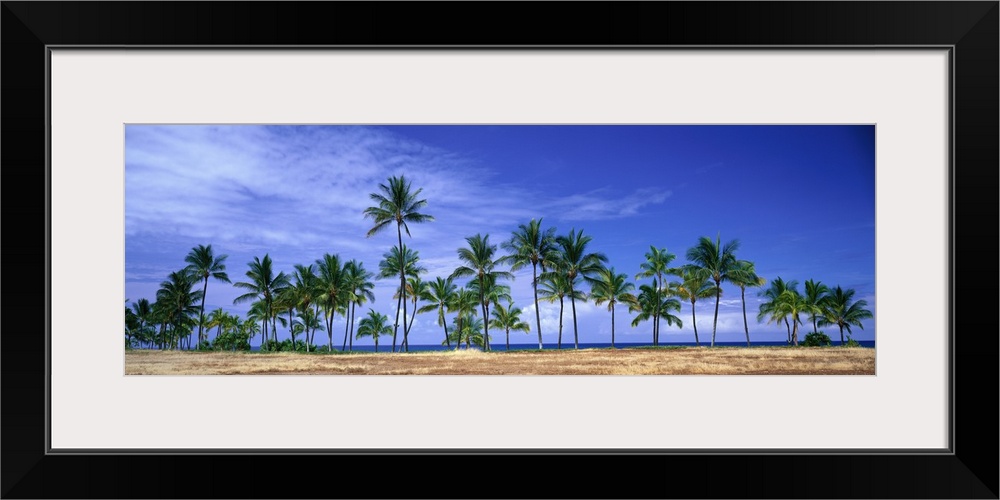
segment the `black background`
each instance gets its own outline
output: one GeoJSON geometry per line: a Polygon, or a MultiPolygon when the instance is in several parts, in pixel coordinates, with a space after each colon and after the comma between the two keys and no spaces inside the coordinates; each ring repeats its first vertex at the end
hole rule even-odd
{"type": "MultiPolygon", "coordinates": [[[[1,248],[7,286],[2,292],[2,407],[2,494],[4,498],[205,498],[410,497],[791,498],[998,498],[998,328],[997,324],[998,109],[998,2],[720,2],[510,3],[140,2],[2,2],[0,60],[2,67],[2,221],[7,236],[1,248]],[[162,454],[46,455],[44,329],[46,287],[45,74],[46,45],[306,45],[771,45],[801,47],[839,45],[954,46],[953,284],[954,454],[908,455],[859,453],[627,455],[607,454],[476,453],[472,454],[418,453],[339,455],[301,454],[162,454]]],[[[208,425],[212,417],[194,412],[181,425],[208,425]]],[[[635,415],[636,422],[658,432],[656,415],[635,415]]],[[[821,422],[823,426],[865,426],[864,412],[853,422],[821,422]]],[[[295,423],[277,423],[268,432],[289,432],[295,423]]],[[[549,427],[576,416],[547,416],[549,427]]],[[[84,318],[78,318],[81,335],[93,334],[84,318]]]]}

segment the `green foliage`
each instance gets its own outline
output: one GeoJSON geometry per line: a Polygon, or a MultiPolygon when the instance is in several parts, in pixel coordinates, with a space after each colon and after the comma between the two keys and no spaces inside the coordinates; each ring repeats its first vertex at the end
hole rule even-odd
{"type": "Polygon", "coordinates": [[[831,339],[827,335],[822,332],[811,332],[806,335],[804,341],[800,345],[811,347],[832,346],[831,339]]]}
{"type": "Polygon", "coordinates": [[[208,340],[203,340],[197,345],[196,350],[201,351],[208,351],[215,350],[215,349],[211,342],[207,341],[208,340]]]}
{"type": "Polygon", "coordinates": [[[848,338],[848,340],[842,345],[845,347],[858,348],[862,347],[861,346],[857,341],[852,338],[848,338]]]}
{"type": "MultiPolygon", "coordinates": [[[[291,339],[286,339],[278,342],[272,340],[268,340],[263,343],[260,349],[260,352],[306,352],[306,343],[297,340],[293,349],[293,343],[291,339]]],[[[311,347],[310,350],[315,349],[311,347]]]]}

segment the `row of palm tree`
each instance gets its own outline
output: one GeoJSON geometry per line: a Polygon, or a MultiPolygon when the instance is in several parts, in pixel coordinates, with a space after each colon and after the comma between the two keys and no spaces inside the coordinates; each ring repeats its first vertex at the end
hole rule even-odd
{"type": "MultiPolygon", "coordinates": [[[[444,343],[449,347],[480,338],[484,350],[491,350],[490,327],[505,330],[509,350],[509,330],[530,332],[530,327],[519,320],[521,310],[514,307],[506,280],[513,280],[515,271],[531,266],[536,329],[539,349],[543,348],[539,301],[560,302],[558,348],[562,348],[563,314],[568,297],[573,321],[574,347],[579,348],[576,301],[592,299],[596,305],[606,304],[611,316],[611,342],[615,345],[615,307],[622,303],[635,315],[632,326],[651,319],[653,345],[659,345],[660,323],[682,328],[680,299],[690,303],[696,345],[700,345],[695,314],[695,302],[715,296],[711,347],[715,345],[723,282],[739,287],[747,346],[751,344],[746,311],[745,289],[765,286],[767,280],[757,275],[752,262],[736,258],[739,242],[703,237],[685,253],[689,263],[671,268],[675,255],[662,248],[651,246],[634,279],[649,278],[652,282],[637,285],[611,267],[605,254],[588,250],[593,238],[574,228],[566,235],[557,235],[555,227],[543,229],[541,218],[521,225],[500,245],[508,254],[500,256],[488,233],[466,237],[467,246],[456,250],[460,265],[447,277],[424,283],[419,276],[427,271],[419,263],[419,253],[403,244],[402,232],[410,236],[410,224],[434,221],[434,216],[419,212],[428,203],[405,177],[392,177],[369,197],[377,204],[364,210],[363,215],[374,223],[365,236],[372,237],[393,226],[397,227],[397,244],[382,256],[377,277],[386,279],[398,277],[396,316],[391,328],[395,353],[400,325],[404,326],[400,350],[409,351],[409,335],[417,313],[437,312],[437,323],[444,328],[444,343]],[[455,335],[449,333],[446,313],[454,313],[455,335]],[[454,284],[457,278],[472,278],[462,289],[454,284]],[[589,295],[580,287],[589,285],[589,295]]],[[[245,291],[233,303],[251,303],[249,316],[260,322],[262,339],[277,341],[277,323],[288,326],[295,349],[298,334],[305,334],[305,346],[311,346],[316,330],[328,333],[328,350],[333,350],[333,321],[339,312],[346,321],[341,351],[353,346],[356,306],[374,301],[372,276],[361,263],[352,260],[342,263],[339,255],[326,254],[311,265],[295,265],[291,275],[276,271],[268,254],[248,262],[247,280],[232,284],[245,291]]],[[[218,324],[205,317],[204,308],[209,278],[230,283],[225,267],[226,255],[214,256],[211,246],[198,245],[184,259],[189,265],[162,283],[155,304],[143,306],[156,310],[161,333],[175,332],[178,339],[197,325],[199,345],[207,341],[204,326],[218,324]]],[[[768,299],[760,306],[758,321],[785,322],[789,343],[798,345],[799,314],[810,314],[815,332],[819,325],[836,324],[843,331],[871,317],[864,301],[852,302],[853,290],[832,292],[817,282],[807,281],[804,297],[795,291],[796,282],[785,282],[779,277],[760,295],[768,299]]],[[[377,341],[388,318],[370,309],[357,336],[372,336],[377,341]]],[[[176,347],[177,340],[159,344],[161,348],[176,347]]]]}

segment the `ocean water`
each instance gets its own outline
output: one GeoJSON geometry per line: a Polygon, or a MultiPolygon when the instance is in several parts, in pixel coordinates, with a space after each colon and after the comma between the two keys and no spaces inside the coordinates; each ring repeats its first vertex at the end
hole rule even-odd
{"type": "MultiPolygon", "coordinates": [[[[449,347],[442,345],[420,345],[412,344],[408,347],[410,352],[431,351],[442,351],[449,350],[449,347]]],[[[524,343],[514,344],[510,344],[510,350],[538,350],[538,344],[524,343]]],[[[760,342],[751,342],[751,347],[774,346],[784,346],[788,344],[784,341],[762,341],[760,342]]],[[[579,347],[583,349],[598,348],[611,348],[611,343],[580,343],[579,347]]],[[[674,347],[678,346],[695,347],[695,342],[675,342],[667,343],[661,342],[659,347],[674,347]]],[[[639,347],[652,347],[652,343],[622,343],[618,342],[616,348],[639,347]]],[[[716,347],[739,347],[746,348],[746,342],[716,342],[716,347]]],[[[372,345],[355,345],[352,350],[363,352],[374,352],[376,348],[372,345]]],[[[495,351],[506,351],[506,344],[494,341],[491,348],[495,351]]],[[[380,343],[378,352],[392,352],[392,344],[385,345],[380,343]]],[[[862,347],[875,348],[875,340],[868,341],[858,341],[862,347]]],[[[544,343],[543,345],[546,350],[559,348],[557,343],[544,343]]],[[[573,342],[563,342],[562,349],[574,349],[573,342]]],[[[700,346],[705,347],[709,346],[711,342],[702,342],[700,346]]],[[[258,351],[260,346],[252,346],[251,351],[258,351]]],[[[834,340],[832,346],[839,346],[839,340],[834,340]]],[[[339,351],[339,345],[334,345],[335,351],[339,351]]],[[[480,350],[473,345],[472,350],[480,350]]],[[[467,349],[464,345],[460,349],[467,349]]],[[[400,347],[397,343],[397,351],[400,347]]]]}

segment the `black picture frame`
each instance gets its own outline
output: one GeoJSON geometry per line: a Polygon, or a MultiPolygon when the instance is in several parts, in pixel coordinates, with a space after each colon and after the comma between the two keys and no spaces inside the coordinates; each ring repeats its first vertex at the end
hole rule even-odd
{"type": "Polygon", "coordinates": [[[999,2],[676,2],[554,3],[548,10],[535,3],[116,2],[3,2],[0,12],[3,121],[4,219],[9,234],[2,248],[9,293],[3,294],[2,344],[2,497],[7,498],[174,497],[306,498],[320,485],[319,496],[378,497],[504,497],[879,498],[998,498],[997,394],[998,338],[991,311],[965,306],[970,297],[995,297],[998,186],[999,2]],[[952,47],[952,277],[952,451],[934,454],[756,454],[700,453],[679,455],[483,453],[370,453],[355,455],[251,454],[140,454],[54,455],[46,453],[46,344],[40,328],[51,313],[47,307],[47,46],[69,47],[138,46],[407,46],[645,46],[930,47],[952,47]],[[523,482],[533,472],[552,488],[539,492],[523,482]],[[428,464],[442,476],[428,478],[414,464],[428,464]]]}

